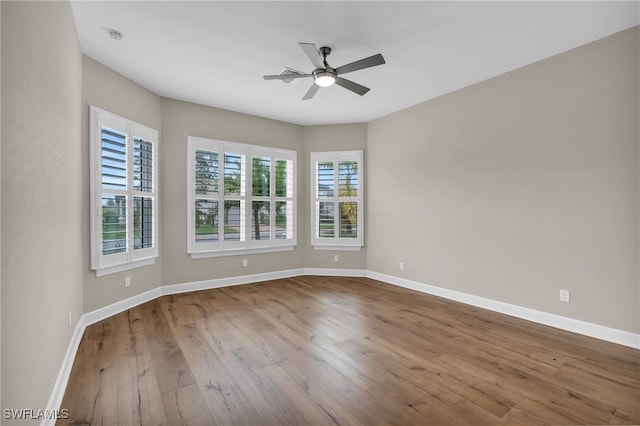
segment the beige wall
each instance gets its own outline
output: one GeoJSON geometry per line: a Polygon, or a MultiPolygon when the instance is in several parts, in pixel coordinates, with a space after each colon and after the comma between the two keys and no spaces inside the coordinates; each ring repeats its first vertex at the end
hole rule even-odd
{"type": "Polygon", "coordinates": [[[82,313],[82,263],[80,213],[83,203],[80,183],[85,177],[81,170],[82,159],[80,153],[81,55],[70,5],[63,2],[2,2],[2,9],[2,156],[2,262],[2,408],[45,408],[70,340],[73,329],[68,326],[68,312],[72,313],[73,327],[82,313]]]}
{"type": "MultiPolygon", "coordinates": [[[[367,188],[366,179],[366,161],[367,127],[366,123],[329,125],[321,126],[309,126],[304,128],[304,141],[303,160],[301,164],[305,170],[303,178],[304,195],[301,199],[299,206],[305,220],[302,221],[300,240],[305,249],[304,266],[310,268],[366,269],[366,252],[367,236],[365,232],[365,247],[359,251],[336,251],[314,250],[311,244],[310,163],[310,152],[317,152],[347,150],[365,150],[365,207],[366,205],[366,192],[367,188]],[[339,262],[333,261],[336,253],[339,257],[339,262]]],[[[365,224],[366,222],[366,207],[365,209],[365,224]]]]}
{"type": "Polygon", "coordinates": [[[639,303],[639,100],[639,36],[637,27],[369,123],[367,152],[368,198],[368,270],[379,272],[636,333],[640,332],[639,303]],[[571,290],[571,303],[559,303],[559,289],[571,290]],[[398,262],[404,261],[407,269],[399,271],[398,262]]]}
{"type": "MultiPolygon", "coordinates": [[[[88,312],[160,286],[162,279],[162,256],[157,260],[155,264],[97,278],[94,271],[90,270],[90,225],[89,208],[90,204],[89,167],[89,106],[92,105],[157,130],[161,131],[161,100],[159,96],[145,89],[87,56],[83,56],[82,101],[82,138],[81,153],[83,160],[82,211],[82,246],[84,286],[84,310],[88,312]],[[125,289],[124,280],[127,276],[131,277],[131,286],[125,289]]],[[[162,134],[160,132],[159,153],[162,162],[163,154],[162,134]]],[[[162,245],[164,237],[161,233],[159,239],[162,245]]],[[[162,203],[162,192],[160,192],[160,203],[162,203]]]]}
{"type": "MultiPolygon", "coordinates": [[[[179,101],[162,98],[162,133],[163,141],[161,159],[161,234],[162,280],[163,284],[174,284],[302,268],[304,248],[299,245],[304,240],[298,229],[298,246],[290,252],[218,257],[192,260],[187,252],[187,179],[187,136],[197,136],[255,145],[262,145],[297,150],[299,163],[301,161],[303,141],[303,128],[296,125],[179,101]],[[242,261],[245,257],[248,261],[248,267],[242,267],[242,261]]],[[[297,169],[298,198],[302,192],[302,168],[297,169]]],[[[298,212],[298,223],[306,221],[298,212]]]]}

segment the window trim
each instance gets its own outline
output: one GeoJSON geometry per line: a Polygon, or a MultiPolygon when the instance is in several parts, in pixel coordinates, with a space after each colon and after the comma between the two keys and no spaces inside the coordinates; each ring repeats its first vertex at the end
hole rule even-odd
{"type": "Polygon", "coordinates": [[[159,256],[159,223],[158,134],[156,130],[90,105],[90,208],[91,268],[98,277],[153,264],[159,256]],[[126,190],[103,190],[102,185],[102,147],[102,127],[113,129],[126,135],[126,190]],[[127,205],[126,209],[127,223],[126,236],[127,248],[125,252],[108,255],[103,254],[102,246],[103,242],[102,201],[103,194],[118,194],[127,196],[127,205]],[[152,144],[152,191],[142,191],[134,189],[133,171],[134,145],[136,137],[152,144]],[[152,198],[152,247],[134,250],[135,239],[134,234],[134,200],[138,197],[152,198]]]}
{"type": "MultiPolygon", "coordinates": [[[[292,251],[297,244],[297,151],[280,148],[246,144],[194,136],[188,136],[187,141],[187,251],[192,259],[249,254],[288,251],[292,251]],[[224,194],[224,153],[240,154],[245,156],[244,187],[244,193],[231,198],[244,200],[244,241],[225,241],[221,237],[217,241],[208,243],[196,242],[195,217],[195,201],[201,197],[195,193],[195,153],[199,150],[218,152],[218,166],[220,175],[218,185],[219,191],[217,195],[203,196],[202,199],[209,199],[224,203],[228,196],[224,194]],[[280,239],[274,238],[267,240],[253,240],[251,236],[252,218],[251,214],[252,192],[252,157],[269,157],[274,164],[277,159],[291,161],[292,166],[291,175],[291,197],[277,197],[275,191],[275,178],[270,179],[270,186],[271,190],[269,198],[271,202],[288,201],[292,202],[291,229],[291,238],[280,239]]],[[[272,232],[275,232],[275,215],[271,216],[272,232]]],[[[275,177],[275,172],[270,175],[275,177]]]]}
{"type": "Polygon", "coordinates": [[[364,153],[361,149],[352,151],[310,152],[310,159],[310,240],[314,250],[360,251],[364,245],[364,172],[364,153]],[[354,200],[358,203],[357,216],[357,224],[358,234],[356,238],[339,237],[339,214],[334,215],[334,230],[337,234],[333,237],[318,237],[316,233],[316,225],[319,213],[317,209],[317,203],[322,199],[334,202],[337,207],[340,201],[346,201],[344,197],[339,197],[338,184],[338,173],[334,173],[334,195],[330,197],[319,197],[317,191],[317,164],[323,162],[333,162],[335,171],[339,170],[337,166],[340,161],[356,161],[358,165],[358,193],[354,200]]]}

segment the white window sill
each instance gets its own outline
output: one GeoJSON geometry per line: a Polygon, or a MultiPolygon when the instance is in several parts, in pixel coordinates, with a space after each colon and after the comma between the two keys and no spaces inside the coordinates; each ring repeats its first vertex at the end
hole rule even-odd
{"type": "Polygon", "coordinates": [[[196,251],[190,253],[191,259],[198,259],[216,257],[254,254],[278,252],[293,251],[296,245],[292,245],[290,246],[267,247],[261,248],[254,248],[248,249],[244,248],[236,249],[228,249],[216,251],[196,251]]]}
{"type": "Polygon", "coordinates": [[[136,268],[151,265],[155,263],[157,256],[154,257],[142,259],[126,263],[102,268],[95,270],[96,277],[99,277],[136,268]]]}
{"type": "Polygon", "coordinates": [[[362,249],[363,245],[313,245],[314,250],[335,251],[359,251],[362,249]]]}

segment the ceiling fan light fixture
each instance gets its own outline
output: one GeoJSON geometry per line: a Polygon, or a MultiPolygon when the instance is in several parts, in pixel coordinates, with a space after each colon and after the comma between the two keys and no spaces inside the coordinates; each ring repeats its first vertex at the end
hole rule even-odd
{"type": "Polygon", "coordinates": [[[315,84],[321,87],[328,87],[334,84],[336,80],[335,74],[332,73],[327,71],[319,71],[321,72],[316,72],[314,75],[315,80],[315,84]]]}

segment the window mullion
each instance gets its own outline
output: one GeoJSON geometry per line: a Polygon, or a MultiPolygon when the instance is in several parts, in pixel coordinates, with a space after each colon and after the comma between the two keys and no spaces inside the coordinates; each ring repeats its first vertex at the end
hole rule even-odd
{"type": "Polygon", "coordinates": [[[218,220],[217,235],[217,243],[220,247],[223,243],[224,215],[224,201],[225,203],[224,194],[224,151],[222,146],[218,144],[212,151],[217,153],[217,198],[218,202],[217,207],[218,220]]]}
{"type": "MultiPolygon", "coordinates": [[[[245,218],[244,223],[241,223],[242,228],[244,229],[245,241],[246,244],[251,245],[252,241],[251,235],[252,231],[252,223],[253,213],[252,211],[254,198],[253,193],[253,152],[249,149],[245,158],[245,169],[244,173],[245,181],[243,184],[241,181],[241,188],[244,184],[245,192],[245,202],[244,209],[245,213],[244,218],[245,218]]],[[[240,194],[242,197],[242,189],[240,194]]]]}
{"type": "Polygon", "coordinates": [[[333,162],[333,216],[333,238],[337,245],[340,243],[340,163],[337,157],[333,162]]]}
{"type": "Polygon", "coordinates": [[[218,193],[219,200],[218,207],[218,242],[222,247],[224,244],[225,211],[226,194],[225,189],[226,182],[225,175],[225,153],[224,146],[220,145],[218,152],[218,182],[219,180],[218,193]]]}
{"type": "Polygon", "coordinates": [[[269,208],[269,231],[270,241],[276,241],[277,239],[276,213],[277,193],[276,194],[277,187],[276,183],[278,178],[276,169],[277,161],[277,156],[270,152],[270,171],[269,208]]]}
{"type": "Polygon", "coordinates": [[[126,233],[127,237],[126,246],[127,260],[131,261],[133,257],[134,226],[133,225],[134,221],[133,174],[133,139],[131,126],[129,122],[127,125],[127,131],[125,151],[126,153],[126,180],[127,184],[126,193],[126,215],[127,219],[126,228],[126,233]]]}
{"type": "Polygon", "coordinates": [[[251,196],[251,185],[247,182],[251,182],[250,178],[252,173],[250,163],[251,163],[250,159],[251,151],[247,152],[243,150],[240,154],[241,161],[240,176],[240,191],[239,195],[240,205],[242,207],[244,201],[244,209],[240,208],[240,212],[244,210],[244,216],[240,216],[240,229],[245,231],[240,233],[240,242],[245,246],[249,243],[250,237],[250,233],[247,232],[247,227],[250,226],[250,216],[247,216],[247,210],[250,206],[248,200],[251,196]]]}

